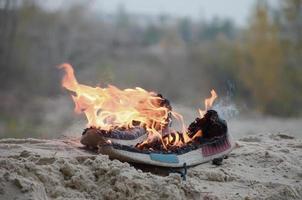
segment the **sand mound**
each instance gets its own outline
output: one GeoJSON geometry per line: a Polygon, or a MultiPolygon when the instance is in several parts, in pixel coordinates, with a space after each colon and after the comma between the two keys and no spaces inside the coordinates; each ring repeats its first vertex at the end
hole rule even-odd
{"type": "Polygon", "coordinates": [[[78,148],[80,146],[77,142],[58,140],[18,139],[0,139],[0,199],[123,199],[246,199],[302,199],[302,141],[285,134],[269,134],[244,138],[237,142],[237,147],[224,162],[222,166],[216,167],[209,163],[197,166],[189,169],[186,182],[182,180],[178,174],[171,174],[167,176],[161,176],[143,172],[131,166],[127,163],[122,163],[116,160],[111,161],[105,155],[96,155],[78,148]]]}

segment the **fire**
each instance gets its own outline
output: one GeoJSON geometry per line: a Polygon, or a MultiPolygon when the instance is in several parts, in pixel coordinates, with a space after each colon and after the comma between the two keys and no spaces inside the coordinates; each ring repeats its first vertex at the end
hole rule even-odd
{"type": "MultiPolygon", "coordinates": [[[[144,127],[147,131],[149,137],[137,147],[141,147],[150,144],[155,141],[159,141],[162,145],[164,150],[173,147],[180,147],[191,141],[194,137],[190,138],[187,133],[187,129],[184,123],[182,115],[171,110],[170,106],[163,105],[164,99],[154,92],[149,92],[141,88],[137,87],[133,89],[126,89],[122,90],[114,86],[110,85],[107,87],[93,87],[81,84],[76,80],[72,66],[70,64],[65,63],[59,66],[59,68],[64,70],[65,74],[62,80],[62,86],[73,93],[72,98],[75,104],[75,112],[85,114],[88,122],[86,126],[98,128],[104,130],[110,130],[118,128],[132,128],[136,126],[144,127]],[[174,117],[182,127],[182,133],[171,130],[169,134],[164,131],[168,126],[170,120],[170,116],[174,117]]],[[[217,95],[213,89],[211,92],[211,97],[205,100],[205,111],[199,110],[201,117],[212,105],[217,96],[217,95]]],[[[202,132],[198,132],[194,135],[202,135],[202,132]]]]}
{"type": "Polygon", "coordinates": [[[215,91],[215,90],[212,89],[211,92],[211,97],[208,98],[204,100],[205,110],[203,110],[199,109],[199,113],[201,118],[203,118],[203,117],[207,110],[209,110],[212,106],[214,102],[218,96],[215,91]]]}
{"type": "Polygon", "coordinates": [[[126,89],[122,90],[114,86],[110,85],[106,88],[96,87],[92,87],[80,84],[76,80],[72,66],[66,63],[58,67],[65,70],[65,74],[62,81],[62,86],[73,92],[72,98],[75,104],[75,112],[79,113],[83,112],[86,116],[88,123],[87,125],[105,130],[110,130],[114,128],[131,128],[137,125],[146,127],[147,130],[155,131],[160,130],[167,126],[168,121],[167,121],[170,110],[169,108],[161,105],[163,99],[153,92],[148,92],[141,88],[137,87],[134,89],[126,89]]]}

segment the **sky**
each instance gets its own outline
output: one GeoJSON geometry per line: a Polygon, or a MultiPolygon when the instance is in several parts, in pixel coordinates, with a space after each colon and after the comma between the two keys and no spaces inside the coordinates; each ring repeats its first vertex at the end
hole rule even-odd
{"type": "Polygon", "coordinates": [[[246,24],[250,11],[251,7],[255,4],[256,0],[234,0],[230,1],[222,0],[151,0],[147,1],[141,0],[108,0],[106,1],[95,1],[94,7],[98,7],[106,11],[115,11],[117,6],[123,4],[128,12],[151,14],[155,15],[163,13],[170,14],[174,16],[188,16],[193,18],[197,18],[201,17],[205,19],[211,19],[217,16],[223,18],[227,17],[233,20],[236,24],[241,25],[246,24]]]}
{"type": "MultiPolygon", "coordinates": [[[[111,13],[116,11],[118,6],[123,5],[129,13],[148,14],[152,15],[165,14],[169,14],[176,17],[181,17],[185,16],[197,19],[195,18],[211,19],[215,17],[225,18],[229,18],[234,21],[238,25],[244,25],[246,24],[251,13],[251,9],[255,4],[257,0],[233,0],[229,1],[223,0],[147,0],[88,0],[50,0],[46,1],[40,1],[47,5],[48,8],[62,8],[66,7],[67,2],[80,2],[89,3],[93,10],[98,11],[102,11],[106,13],[111,13]]],[[[277,0],[269,0],[270,4],[276,4],[277,0]]]]}

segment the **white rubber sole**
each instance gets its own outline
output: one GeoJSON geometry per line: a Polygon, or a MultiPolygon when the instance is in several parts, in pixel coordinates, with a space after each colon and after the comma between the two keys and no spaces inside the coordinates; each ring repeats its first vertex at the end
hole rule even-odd
{"type": "Polygon", "coordinates": [[[221,158],[227,155],[232,151],[235,146],[235,144],[230,137],[226,137],[228,138],[223,142],[218,145],[214,146],[210,144],[206,144],[199,148],[180,155],[172,153],[167,154],[157,153],[141,153],[124,150],[115,148],[111,145],[98,146],[100,153],[108,155],[112,159],[117,159],[123,161],[137,163],[152,165],[156,166],[176,168],[183,167],[185,162],[187,166],[192,166],[211,161],[217,158],[221,158]]]}

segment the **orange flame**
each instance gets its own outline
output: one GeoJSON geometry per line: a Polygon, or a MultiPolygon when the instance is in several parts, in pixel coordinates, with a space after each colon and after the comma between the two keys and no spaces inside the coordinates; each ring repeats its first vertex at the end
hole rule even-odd
{"type": "Polygon", "coordinates": [[[203,117],[207,111],[208,110],[211,108],[214,102],[218,96],[215,91],[215,90],[212,89],[211,92],[211,97],[208,98],[204,100],[205,110],[203,110],[199,109],[199,113],[201,118],[203,118],[203,117]]]}
{"type": "MultiPolygon", "coordinates": [[[[59,66],[60,69],[64,69],[65,74],[62,80],[62,86],[73,93],[72,98],[75,104],[75,112],[85,114],[88,122],[87,125],[105,130],[111,130],[117,128],[131,128],[135,126],[140,126],[146,128],[149,137],[139,145],[144,145],[156,140],[156,141],[160,141],[164,149],[167,149],[174,146],[179,147],[184,145],[194,139],[188,136],[186,127],[183,120],[183,116],[176,112],[171,111],[170,108],[161,105],[163,99],[153,92],[149,92],[141,88],[137,87],[134,89],[126,89],[122,90],[114,86],[110,85],[106,88],[98,87],[92,87],[78,83],[75,77],[73,68],[70,64],[66,63],[59,66]],[[164,134],[163,131],[167,126],[169,122],[169,115],[171,115],[182,125],[182,133],[180,133],[173,131],[169,134],[164,134]]],[[[211,97],[205,100],[205,111],[199,110],[201,117],[208,108],[210,108],[217,96],[217,95],[213,89],[211,92],[211,97]]],[[[203,134],[198,132],[198,136],[203,134]]]]}
{"type": "Polygon", "coordinates": [[[149,129],[159,130],[166,126],[169,112],[170,112],[168,108],[160,105],[162,99],[153,92],[148,92],[141,88],[137,87],[134,89],[129,89],[121,90],[114,86],[110,85],[106,88],[96,87],[92,87],[80,84],[76,80],[72,66],[66,63],[58,67],[65,70],[65,74],[62,81],[62,86],[75,93],[72,97],[75,104],[75,111],[78,113],[84,112],[88,121],[88,125],[106,130],[119,127],[129,128],[133,127],[135,122],[139,122],[139,126],[145,126],[149,129]]]}

